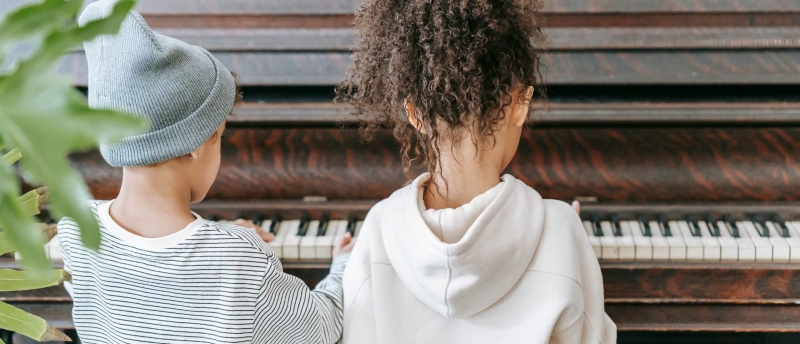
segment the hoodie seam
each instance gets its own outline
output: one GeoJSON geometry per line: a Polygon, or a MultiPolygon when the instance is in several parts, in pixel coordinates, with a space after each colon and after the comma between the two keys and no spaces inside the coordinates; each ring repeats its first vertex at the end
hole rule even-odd
{"type": "Polygon", "coordinates": [[[598,343],[602,343],[602,338],[598,332],[596,328],[592,323],[589,318],[586,314],[586,312],[585,310],[582,314],[582,315],[586,320],[586,321],[589,325],[590,326],[595,337],[598,341],[598,343]]]}
{"type": "Polygon", "coordinates": [[[445,249],[446,256],[445,257],[445,263],[447,271],[447,279],[444,286],[444,303],[446,308],[447,318],[451,318],[449,302],[448,301],[448,296],[449,284],[451,281],[452,276],[452,272],[449,262],[450,258],[449,251],[449,246],[446,246],[445,249]]]}
{"type": "MultiPolygon", "coordinates": [[[[353,304],[355,303],[358,298],[359,295],[363,288],[366,284],[371,278],[373,274],[369,273],[360,284],[358,288],[357,288],[353,298],[353,304]]],[[[344,319],[343,318],[343,323],[347,322],[347,320],[351,317],[346,315],[344,319]]],[[[344,304],[343,304],[343,309],[348,305],[344,304]]],[[[350,312],[351,315],[355,312],[350,312]]]]}
{"type": "Polygon", "coordinates": [[[556,273],[544,271],[533,269],[529,269],[525,271],[528,272],[533,272],[546,274],[561,277],[570,280],[578,285],[578,287],[582,289],[582,287],[581,283],[574,278],[564,275],[556,273]]]}

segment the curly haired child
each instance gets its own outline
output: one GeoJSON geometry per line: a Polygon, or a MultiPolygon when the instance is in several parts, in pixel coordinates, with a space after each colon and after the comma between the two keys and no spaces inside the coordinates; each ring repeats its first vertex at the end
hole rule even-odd
{"type": "Polygon", "coordinates": [[[365,124],[367,132],[384,127],[393,128],[406,169],[416,160],[429,170],[375,206],[367,216],[344,275],[345,311],[344,343],[615,343],[616,327],[604,311],[603,284],[599,266],[576,212],[564,202],[543,199],[535,190],[509,174],[502,175],[516,153],[535,92],[543,91],[537,43],[543,41],[538,16],[541,0],[367,0],[354,19],[360,41],[351,70],[338,89],[338,100],[349,102],[365,124]]]}

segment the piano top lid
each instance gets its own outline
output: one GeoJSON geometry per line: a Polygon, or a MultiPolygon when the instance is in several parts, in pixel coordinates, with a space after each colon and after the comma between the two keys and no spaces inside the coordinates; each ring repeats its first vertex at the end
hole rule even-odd
{"type": "MultiPolygon", "coordinates": [[[[702,0],[668,0],[652,1],[630,0],[561,0],[561,1],[544,1],[543,13],[685,13],[731,12],[738,13],[767,12],[800,12],[800,3],[784,0],[734,1],[702,0]]],[[[279,0],[172,0],[168,1],[156,0],[139,0],[136,9],[145,14],[353,14],[362,0],[295,0],[291,1],[279,0]]],[[[8,0],[14,3],[29,2],[32,0],[8,0]]]]}
{"type": "MultiPolygon", "coordinates": [[[[663,0],[657,1],[623,0],[563,0],[559,1],[545,1],[542,13],[546,16],[555,15],[644,14],[711,14],[715,13],[738,14],[792,13],[800,12],[800,3],[789,0],[730,1],[708,0],[663,0]]],[[[139,0],[134,8],[146,16],[304,16],[337,15],[352,16],[361,0],[228,0],[139,0]]],[[[37,3],[37,0],[5,0],[0,3],[0,15],[27,4],[37,3]]],[[[97,0],[86,0],[86,5],[97,0]]]]}

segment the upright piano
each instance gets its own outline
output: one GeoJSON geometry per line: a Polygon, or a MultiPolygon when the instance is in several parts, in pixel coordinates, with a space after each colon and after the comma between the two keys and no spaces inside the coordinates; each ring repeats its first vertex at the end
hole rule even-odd
{"type": "MultiPolygon", "coordinates": [[[[800,2],[779,0],[661,0],[557,0],[547,2],[543,11],[548,41],[542,48],[549,102],[536,105],[518,151],[507,170],[548,198],[583,201],[581,216],[602,266],[607,314],[617,323],[621,341],[648,338],[706,338],[708,342],[734,332],[752,332],[730,340],[800,340],[798,336],[761,334],[800,332],[800,86],[800,2]]],[[[330,263],[324,246],[316,237],[358,230],[358,225],[372,205],[409,181],[402,171],[397,144],[388,132],[379,132],[372,141],[364,142],[346,108],[332,104],[333,87],[344,77],[356,39],[351,27],[357,0],[171,0],[139,0],[137,8],[157,31],[207,48],[240,77],[246,101],[228,125],[220,174],[207,199],[195,208],[203,216],[217,220],[252,219],[280,234],[284,269],[312,285],[325,276],[330,263]]],[[[70,299],[59,287],[40,291],[0,295],[0,299],[45,316],[57,326],[70,328],[70,299]]],[[[97,151],[74,155],[73,160],[97,199],[115,198],[122,172],[105,164],[97,151]]],[[[83,89],[87,80],[84,53],[78,49],[65,59],[60,70],[83,89]]]]}

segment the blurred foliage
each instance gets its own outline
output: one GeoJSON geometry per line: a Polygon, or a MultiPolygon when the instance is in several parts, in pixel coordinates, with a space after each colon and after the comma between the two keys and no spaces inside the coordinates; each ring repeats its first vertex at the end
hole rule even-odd
{"type": "MultiPolygon", "coordinates": [[[[34,216],[48,194],[34,190],[21,196],[20,176],[30,185],[45,185],[49,191],[48,210],[53,218],[67,216],[79,223],[83,244],[96,250],[100,243],[99,226],[87,205],[91,194],[80,176],[69,164],[68,154],[93,148],[102,142],[110,142],[140,132],[146,124],[139,119],[113,111],[90,109],[84,95],[72,86],[70,80],[55,71],[62,57],[84,42],[101,35],[115,34],[134,4],[134,0],[118,0],[107,18],[90,22],[80,27],[76,20],[84,2],[80,0],[45,0],[40,3],[22,7],[9,14],[0,21],[0,66],[5,62],[5,53],[18,46],[33,41],[36,47],[30,57],[13,62],[9,71],[0,74],[0,189],[0,252],[19,251],[25,271],[0,270],[0,291],[27,289],[59,284],[66,275],[60,270],[53,270],[43,248],[44,240],[41,229],[34,216]],[[12,165],[19,161],[17,168],[12,165]]],[[[66,338],[42,320],[4,303],[0,303],[0,327],[11,330],[41,341],[66,338]]]]}

